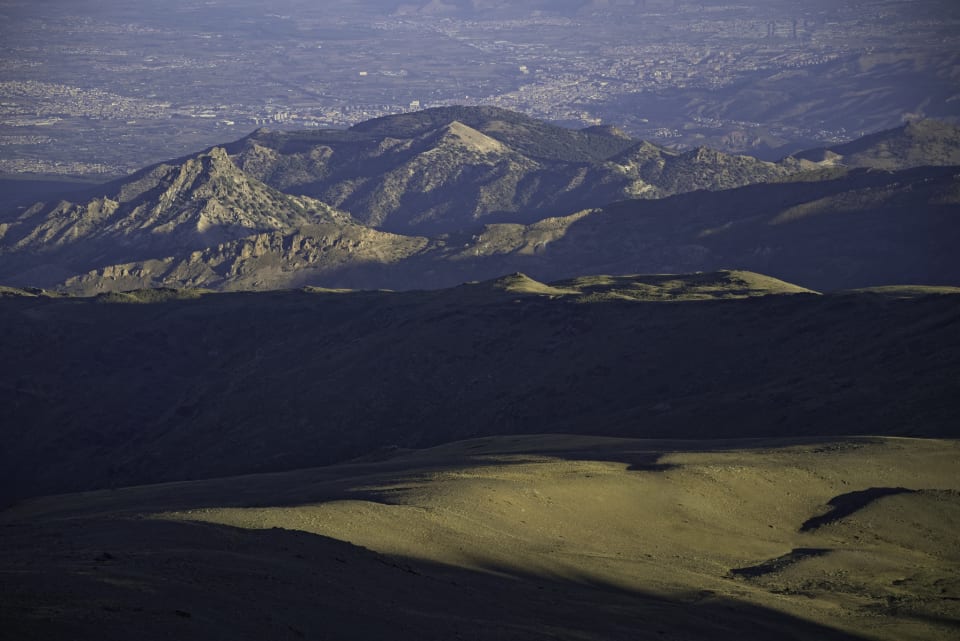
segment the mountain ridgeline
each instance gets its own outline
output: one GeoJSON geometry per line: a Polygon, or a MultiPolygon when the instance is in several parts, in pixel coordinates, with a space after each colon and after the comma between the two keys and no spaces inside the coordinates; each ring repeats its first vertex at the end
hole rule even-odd
{"type": "Polygon", "coordinates": [[[83,294],[152,287],[198,287],[223,290],[266,289],[306,286],[401,289],[449,286],[520,270],[544,281],[586,274],[689,272],[732,268],[756,270],[820,290],[907,283],[950,284],[960,283],[960,264],[953,249],[958,241],[960,137],[956,128],[937,122],[915,123],[833,148],[804,152],[775,163],[699,148],[681,152],[631,138],[612,126],[570,130],[495,107],[448,107],[376,119],[342,130],[287,132],[259,130],[242,140],[157,166],[66,200],[36,204],[0,220],[0,283],[56,289],[83,294]]]}
{"type": "Polygon", "coordinates": [[[646,142],[635,141],[614,128],[567,129],[504,110],[485,107],[454,107],[376,119],[355,126],[347,132],[259,132],[228,148],[244,171],[284,191],[312,196],[349,211],[364,224],[399,233],[443,233],[467,229],[479,222],[532,222],[552,214],[571,213],[571,208],[594,206],[629,197],[655,198],[696,189],[716,189],[734,187],[789,174],[788,169],[746,157],[735,157],[702,149],[680,154],[646,142]]]}

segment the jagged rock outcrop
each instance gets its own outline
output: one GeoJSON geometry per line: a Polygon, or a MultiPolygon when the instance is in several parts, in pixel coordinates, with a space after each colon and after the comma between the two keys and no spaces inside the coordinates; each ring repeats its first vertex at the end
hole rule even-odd
{"type": "Polygon", "coordinates": [[[103,292],[162,287],[185,287],[224,290],[253,290],[282,289],[301,286],[318,280],[340,278],[349,283],[351,275],[337,276],[344,271],[356,271],[366,263],[382,268],[414,256],[428,245],[427,238],[394,235],[353,224],[348,225],[324,224],[303,227],[292,233],[277,231],[259,233],[184,254],[143,261],[112,265],[67,279],[61,289],[74,294],[89,295],[103,292]]]}
{"type": "Polygon", "coordinates": [[[214,148],[178,163],[158,165],[105,188],[106,194],[78,203],[63,201],[50,205],[38,203],[5,228],[0,256],[0,269],[10,281],[39,286],[53,286],[67,274],[76,274],[112,265],[176,256],[238,241],[257,234],[288,233],[307,225],[324,224],[357,226],[350,216],[310,197],[287,195],[247,175],[236,166],[223,148],[214,148]]]}

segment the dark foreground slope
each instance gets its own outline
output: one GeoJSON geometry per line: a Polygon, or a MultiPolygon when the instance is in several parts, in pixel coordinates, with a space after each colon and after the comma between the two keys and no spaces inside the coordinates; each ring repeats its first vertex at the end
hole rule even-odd
{"type": "Polygon", "coordinates": [[[263,293],[209,294],[155,291],[80,299],[11,295],[0,300],[0,399],[3,409],[0,485],[10,498],[48,492],[295,468],[335,462],[390,447],[416,447],[489,434],[558,432],[686,438],[794,435],[880,434],[956,436],[960,380],[960,311],[956,296],[894,289],[885,293],[769,295],[804,290],[753,274],[723,272],[682,277],[593,278],[543,285],[520,276],[440,291],[336,293],[312,290],[263,293]]]}
{"type": "Polygon", "coordinates": [[[960,518],[960,445],[949,441],[868,438],[725,441],[657,441],[554,435],[479,439],[394,455],[388,460],[241,477],[130,488],[33,500],[0,514],[0,618],[6,638],[44,640],[261,639],[565,641],[724,640],[886,641],[954,639],[960,607],[960,558],[954,541],[960,518]]]}

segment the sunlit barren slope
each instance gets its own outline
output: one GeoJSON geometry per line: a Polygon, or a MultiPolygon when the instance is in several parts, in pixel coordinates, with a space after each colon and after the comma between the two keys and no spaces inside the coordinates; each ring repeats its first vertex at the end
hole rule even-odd
{"type": "Polygon", "coordinates": [[[955,533],[960,521],[960,453],[954,441],[867,438],[664,441],[540,435],[475,439],[422,451],[396,452],[389,459],[283,473],[130,488],[33,500],[0,514],[0,564],[7,571],[0,587],[0,614],[8,634],[33,639],[193,638],[500,639],[641,639],[946,640],[954,637],[960,591],[955,533]]]}
{"type": "Polygon", "coordinates": [[[755,274],[724,272],[686,276],[588,278],[544,284],[519,276],[440,291],[333,293],[316,290],[233,294],[150,291],[85,299],[9,296],[0,300],[2,436],[0,484],[8,496],[299,467],[342,460],[384,447],[416,447],[480,435],[552,431],[649,436],[699,437],[817,434],[956,435],[959,357],[957,303],[951,289],[822,296],[755,274]]]}

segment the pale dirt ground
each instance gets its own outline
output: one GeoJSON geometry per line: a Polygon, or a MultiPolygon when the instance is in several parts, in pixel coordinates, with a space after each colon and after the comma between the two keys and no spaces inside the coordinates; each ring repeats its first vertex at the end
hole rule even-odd
{"type": "MultiPolygon", "coordinates": [[[[152,533],[157,528],[207,524],[230,526],[194,558],[189,584],[222,585],[224,571],[213,559],[236,557],[270,567],[271,539],[262,539],[262,553],[232,551],[243,532],[264,532],[272,538],[308,533],[370,549],[387,574],[368,569],[366,552],[346,545],[314,562],[316,568],[351,567],[348,580],[338,579],[340,594],[325,592],[282,562],[272,571],[287,588],[251,579],[246,571],[229,585],[279,599],[293,585],[297,594],[321,590],[324,602],[355,615],[382,607],[395,638],[722,638],[953,639],[960,635],[960,443],[952,441],[859,438],[784,442],[775,440],[672,442],[566,436],[484,438],[416,452],[396,452],[391,459],[288,473],[143,487],[34,500],[0,514],[6,532],[46,534],[55,526],[122,522],[76,548],[88,551],[118,545],[119,531],[136,523],[140,545],[157,556],[193,547],[152,533]],[[458,625],[466,621],[502,626],[496,634],[458,625]],[[404,584],[411,577],[436,579],[429,589],[404,584]],[[809,519],[830,514],[835,497],[840,511],[803,529],[809,519]],[[367,596],[340,603],[353,590],[367,596]],[[521,601],[529,607],[510,612],[521,601]]],[[[58,596],[25,579],[4,613],[37,638],[47,638],[41,618],[53,611],[73,623],[69,591],[58,596]]],[[[148,566],[107,580],[128,586],[115,609],[131,608],[130,593],[152,592],[174,598],[183,581],[148,566]]],[[[353,625],[337,633],[302,618],[299,610],[290,614],[307,638],[377,638],[353,625]]],[[[32,553],[48,578],[60,570],[77,577],[68,555],[55,557],[37,542],[32,553]]],[[[117,565],[124,553],[114,553],[98,571],[117,565]]],[[[21,578],[33,572],[25,561],[15,566],[21,578]]]]}

